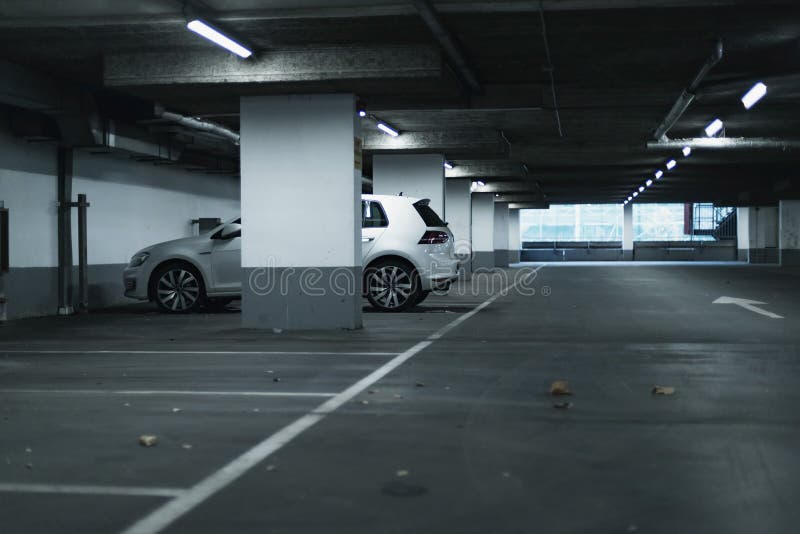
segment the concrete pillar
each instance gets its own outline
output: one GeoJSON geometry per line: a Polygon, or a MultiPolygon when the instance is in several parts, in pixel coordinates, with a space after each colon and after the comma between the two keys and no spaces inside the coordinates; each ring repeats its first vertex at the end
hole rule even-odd
{"type": "Polygon", "coordinates": [[[467,179],[446,179],[445,184],[445,206],[446,220],[455,238],[455,253],[465,261],[461,265],[460,277],[466,280],[470,279],[471,265],[469,259],[472,253],[471,232],[471,181],[467,179]]]}
{"type": "Polygon", "coordinates": [[[783,266],[800,266],[800,200],[781,200],[779,203],[779,236],[780,264],[783,266]]]}
{"type": "Polygon", "coordinates": [[[509,209],[508,214],[508,248],[509,252],[508,259],[509,264],[517,263],[520,261],[521,249],[520,222],[520,209],[509,209]]]}
{"type": "Polygon", "coordinates": [[[779,263],[778,238],[778,207],[745,207],[737,209],[737,256],[739,260],[751,263],[779,263]]]}
{"type": "Polygon", "coordinates": [[[471,231],[473,252],[472,269],[474,273],[477,269],[491,269],[495,266],[494,257],[494,193],[474,193],[472,197],[472,226],[471,231]]]}
{"type": "Polygon", "coordinates": [[[633,244],[634,240],[633,219],[633,205],[629,203],[623,207],[623,236],[622,243],[623,261],[630,261],[634,259],[634,248],[633,244]]]}
{"type": "Polygon", "coordinates": [[[242,321],[245,327],[277,329],[305,329],[360,328],[362,303],[361,224],[360,211],[361,171],[357,168],[354,153],[360,133],[353,94],[261,96],[241,98],[241,119],[242,321]]]}
{"type": "Polygon", "coordinates": [[[373,155],[373,194],[397,195],[402,192],[403,196],[430,199],[430,207],[446,221],[447,217],[444,201],[445,194],[444,158],[442,154],[413,154],[409,155],[373,155]]]}
{"type": "Polygon", "coordinates": [[[507,202],[494,202],[494,227],[493,231],[494,263],[495,267],[508,267],[509,249],[508,250],[509,240],[509,210],[507,202]]]}

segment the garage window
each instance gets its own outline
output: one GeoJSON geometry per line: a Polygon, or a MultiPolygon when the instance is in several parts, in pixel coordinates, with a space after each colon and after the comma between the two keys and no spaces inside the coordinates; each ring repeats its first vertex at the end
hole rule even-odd
{"type": "Polygon", "coordinates": [[[623,209],[619,204],[584,204],[580,205],[555,205],[548,209],[520,209],[520,232],[522,241],[559,241],[563,242],[578,241],[591,241],[595,242],[612,241],[622,241],[622,225],[623,209]]]}

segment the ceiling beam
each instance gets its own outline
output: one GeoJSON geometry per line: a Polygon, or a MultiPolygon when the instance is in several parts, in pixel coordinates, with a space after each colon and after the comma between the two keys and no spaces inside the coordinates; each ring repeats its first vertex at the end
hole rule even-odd
{"type": "Polygon", "coordinates": [[[505,156],[507,149],[507,145],[498,132],[494,130],[442,131],[402,131],[398,137],[391,137],[374,128],[362,130],[364,139],[363,151],[373,153],[414,152],[422,153],[467,154],[480,154],[488,156],[505,156]]]}
{"type": "Polygon", "coordinates": [[[192,84],[202,83],[213,84],[310,82],[340,80],[437,78],[442,77],[442,63],[440,51],[432,46],[383,45],[379,46],[342,46],[277,49],[262,52],[251,59],[243,60],[220,50],[115,54],[107,54],[104,58],[104,81],[106,86],[126,86],[192,84]]]}
{"type": "MultiPolygon", "coordinates": [[[[301,19],[327,19],[410,16],[416,15],[416,9],[408,2],[383,3],[372,5],[360,5],[331,6],[329,2],[320,0],[319,5],[308,5],[304,7],[289,7],[264,9],[219,11],[213,14],[213,21],[221,23],[301,19]]],[[[0,28],[61,28],[141,25],[186,25],[186,19],[179,10],[165,9],[161,12],[86,16],[33,16],[0,18],[0,28]]],[[[568,11],[599,11],[621,9],[636,9],[640,10],[673,8],[722,7],[753,5],[747,0],[652,0],[645,2],[641,0],[543,0],[541,6],[547,12],[568,11]]],[[[535,13],[539,11],[540,2],[524,0],[489,1],[484,0],[441,3],[437,6],[437,11],[444,14],[455,13],[535,13]]],[[[771,0],[770,4],[795,6],[795,0],[771,0]]]]}
{"type": "MultiPolygon", "coordinates": [[[[527,174],[523,162],[504,160],[452,160],[453,169],[446,169],[445,174],[445,178],[485,178],[510,177],[523,177],[527,174]]],[[[529,183],[526,187],[530,187],[529,183]]]]}

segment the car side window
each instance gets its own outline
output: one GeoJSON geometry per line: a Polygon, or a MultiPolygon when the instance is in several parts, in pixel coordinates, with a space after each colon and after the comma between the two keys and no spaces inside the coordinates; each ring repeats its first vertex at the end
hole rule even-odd
{"type": "Polygon", "coordinates": [[[362,228],[380,228],[388,226],[388,220],[383,208],[379,202],[371,201],[362,201],[362,228]]]}

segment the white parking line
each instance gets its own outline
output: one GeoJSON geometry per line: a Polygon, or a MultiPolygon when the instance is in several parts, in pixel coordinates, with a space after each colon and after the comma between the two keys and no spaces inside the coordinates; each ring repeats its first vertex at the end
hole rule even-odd
{"type": "Polygon", "coordinates": [[[172,498],[181,496],[187,490],[170,488],[128,487],[81,485],[32,484],[7,483],[0,483],[0,492],[31,493],[70,494],[124,496],[159,497],[172,498]]]}
{"type": "MultiPolygon", "coordinates": [[[[442,337],[442,336],[478,313],[500,297],[511,291],[522,281],[527,281],[529,275],[523,280],[519,280],[507,289],[488,298],[476,308],[461,316],[394,358],[345,390],[270,436],[201,481],[176,498],[164,504],[122,532],[122,534],[155,534],[161,531],[223,489],[268,457],[289,443],[305,431],[348,402],[398,367],[442,337]]],[[[531,274],[538,272],[544,265],[535,269],[531,274]]]]}
{"type": "Polygon", "coordinates": [[[9,354],[37,354],[46,355],[53,354],[76,355],[152,355],[278,355],[301,356],[396,356],[399,352],[359,352],[311,351],[205,351],[175,350],[48,350],[8,349],[0,347],[0,353],[9,354]]]}
{"type": "Polygon", "coordinates": [[[160,395],[169,396],[233,396],[256,397],[334,397],[337,393],[303,392],[273,392],[251,391],[201,391],[179,390],[114,390],[62,389],[58,390],[46,389],[0,389],[0,394],[38,394],[77,395],[110,395],[133,396],[156,396],[160,395]]]}

